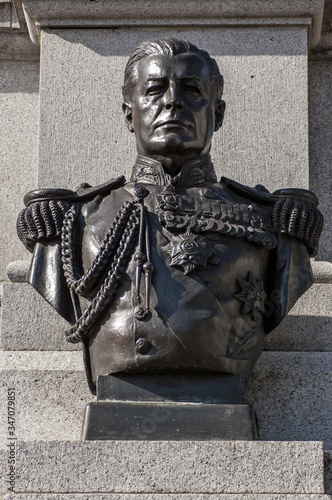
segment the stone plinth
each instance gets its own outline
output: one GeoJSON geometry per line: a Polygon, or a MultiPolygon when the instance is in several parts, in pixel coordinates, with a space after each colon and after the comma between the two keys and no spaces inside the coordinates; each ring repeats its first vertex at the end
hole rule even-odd
{"type": "Polygon", "coordinates": [[[130,374],[97,376],[97,402],[90,403],[86,408],[82,433],[82,440],[185,440],[210,440],[221,441],[258,439],[255,415],[251,407],[245,403],[244,380],[241,375],[201,374],[130,374]]]}
{"type": "Polygon", "coordinates": [[[33,493],[74,493],[163,494],[290,494],[324,494],[323,444],[316,442],[248,442],[236,441],[230,442],[192,441],[182,442],[166,441],[162,442],[114,441],[115,442],[55,443],[17,443],[17,461],[16,492],[33,493]]]}
{"type": "Polygon", "coordinates": [[[172,439],[183,441],[188,440],[212,440],[217,441],[242,440],[247,441],[259,439],[254,415],[251,407],[246,404],[222,404],[158,402],[121,402],[113,401],[91,403],[86,407],[82,435],[82,440],[141,440],[166,441],[172,439]]]}
{"type": "MultiPolygon", "coordinates": [[[[332,353],[304,353],[265,352],[258,362],[246,391],[246,400],[255,409],[260,440],[320,440],[331,445],[332,427],[332,353]]],[[[1,399],[6,401],[8,387],[16,387],[16,402],[18,410],[17,429],[17,437],[26,441],[47,441],[60,439],[74,441],[80,439],[85,405],[96,400],[90,393],[85,379],[82,352],[19,352],[0,352],[1,399]]],[[[6,417],[6,405],[1,406],[2,413],[0,430],[1,446],[4,449],[7,434],[6,417]]]]}
{"type": "Polygon", "coordinates": [[[152,494],[115,494],[65,494],[40,494],[6,495],[4,500],[139,500],[163,500],[330,500],[332,497],[328,495],[312,494],[270,494],[216,494],[218,495],[210,494],[158,494],[158,498],[154,493],[152,494]]]}
{"type": "Polygon", "coordinates": [[[1,336],[3,349],[11,351],[13,350],[22,351],[47,350],[51,351],[72,350],[80,350],[80,345],[69,344],[65,338],[65,330],[68,324],[46,301],[39,293],[34,290],[32,286],[27,283],[3,283],[2,308],[2,321],[1,336]]]}
{"type": "Polygon", "coordinates": [[[260,439],[267,440],[279,439],[284,440],[322,440],[328,444],[332,444],[332,372],[332,352],[314,352],[310,353],[300,352],[265,352],[259,360],[247,387],[246,398],[247,402],[253,405],[257,418],[260,439]]]}
{"type": "Polygon", "coordinates": [[[3,403],[0,408],[0,449],[5,449],[8,442],[7,407],[5,403],[7,399],[8,389],[15,389],[15,422],[16,436],[20,439],[26,441],[34,441],[79,440],[80,438],[84,411],[85,407],[93,398],[89,391],[85,378],[82,356],[80,352],[0,352],[0,396],[3,403]]]}

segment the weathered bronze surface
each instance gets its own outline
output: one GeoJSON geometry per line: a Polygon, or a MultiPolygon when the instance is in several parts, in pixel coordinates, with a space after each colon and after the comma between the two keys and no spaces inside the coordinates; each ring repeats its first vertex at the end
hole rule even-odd
{"type": "Polygon", "coordinates": [[[163,403],[145,402],[134,403],[112,401],[106,402],[89,403],[86,408],[82,433],[82,440],[203,440],[242,440],[249,441],[257,439],[257,430],[253,411],[249,405],[243,404],[232,405],[228,404],[205,404],[195,405],[188,403],[175,404],[167,402],[163,403]]]}
{"type": "Polygon", "coordinates": [[[309,257],[315,254],[323,222],[314,193],[305,190],[285,189],[270,194],[262,185],[250,188],[223,177],[218,183],[209,153],[213,133],[221,127],[225,108],[222,96],[223,79],[214,60],[208,54],[185,41],[165,40],[139,45],[129,60],[125,73],[123,110],[128,129],[136,135],[137,155],[130,182],[119,178],[97,187],[84,185],[76,192],[57,189],[34,191],[25,197],[26,208],[19,215],[18,232],[21,239],[34,254],[29,278],[31,283],[71,325],[66,334],[69,342],[83,342],[87,375],[91,391],[95,390],[97,376],[124,373],[207,373],[232,374],[248,378],[261,352],[265,335],[277,326],[297,300],[312,284],[312,275],[309,257]]]}

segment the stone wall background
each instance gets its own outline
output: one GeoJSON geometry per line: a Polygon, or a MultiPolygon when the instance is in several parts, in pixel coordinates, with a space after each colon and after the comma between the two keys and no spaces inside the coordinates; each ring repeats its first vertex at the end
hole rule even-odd
{"type": "Polygon", "coordinates": [[[29,254],[20,243],[16,235],[16,218],[23,205],[22,199],[25,192],[35,188],[37,184],[37,158],[39,87],[39,63],[28,61],[0,61],[0,142],[1,146],[0,163],[0,183],[1,187],[0,206],[0,281],[7,281],[6,267],[11,261],[29,258],[29,254]]]}
{"type": "Polygon", "coordinates": [[[250,185],[260,183],[271,189],[292,185],[307,188],[309,184],[308,166],[307,45],[307,32],[306,28],[213,28],[191,29],[129,29],[50,29],[42,32],[40,104],[40,127],[38,183],[39,187],[65,185],[74,189],[81,182],[97,184],[124,173],[128,179],[136,156],[134,135],[128,132],[123,119],[121,90],[125,65],[132,50],[142,41],[168,37],[186,38],[215,57],[225,80],[224,93],[226,112],[223,128],[214,134],[211,153],[218,176],[224,175],[250,185]]]}
{"type": "Polygon", "coordinates": [[[325,221],[318,258],[320,260],[332,261],[332,152],[332,60],[324,61],[311,61],[309,65],[309,147],[310,169],[310,187],[318,196],[320,203],[320,208],[324,215],[325,221]]]}

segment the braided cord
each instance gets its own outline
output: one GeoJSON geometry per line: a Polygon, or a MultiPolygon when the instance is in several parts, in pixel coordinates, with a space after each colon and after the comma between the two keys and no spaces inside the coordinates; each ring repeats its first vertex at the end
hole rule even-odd
{"type": "Polygon", "coordinates": [[[77,281],[79,275],[75,256],[74,243],[74,225],[79,215],[78,210],[78,206],[75,204],[73,204],[66,214],[63,223],[61,235],[61,239],[62,261],[64,274],[68,288],[70,289],[74,288],[77,281]]]}
{"type": "Polygon", "coordinates": [[[75,237],[74,230],[75,224],[79,216],[79,205],[75,204],[68,210],[64,219],[61,238],[62,260],[63,269],[68,288],[79,295],[83,295],[95,287],[107,266],[109,270],[105,279],[91,303],[74,325],[66,331],[67,341],[75,343],[89,338],[88,334],[106,307],[112,300],[115,291],[127,267],[138,234],[140,223],[140,206],[133,202],[126,202],[116,215],[110,228],[105,237],[93,262],[84,275],[80,275],[76,258],[75,237]]]}
{"type": "Polygon", "coordinates": [[[133,212],[134,204],[128,201],[120,210],[116,216],[110,229],[106,235],[92,264],[85,274],[78,280],[74,291],[78,294],[82,294],[91,290],[95,285],[96,280],[100,278],[111,258],[121,239],[124,230],[133,212]]]}
{"type": "Polygon", "coordinates": [[[111,265],[108,273],[104,281],[95,297],[76,323],[66,331],[66,335],[68,342],[76,343],[89,338],[89,332],[96,323],[97,320],[105,309],[110,303],[122,277],[126,269],[132,252],[135,245],[139,230],[140,220],[139,214],[140,210],[138,206],[134,207],[123,232],[111,265]]]}
{"type": "Polygon", "coordinates": [[[78,216],[77,207],[73,206],[67,213],[64,221],[62,233],[62,258],[64,273],[68,287],[73,289],[79,295],[86,295],[94,288],[97,281],[103,273],[120,241],[123,231],[127,224],[133,210],[134,204],[131,202],[126,202],[115,217],[111,227],[107,233],[91,266],[82,276],[79,273],[77,264],[75,260],[74,243],[73,228],[78,216]]]}

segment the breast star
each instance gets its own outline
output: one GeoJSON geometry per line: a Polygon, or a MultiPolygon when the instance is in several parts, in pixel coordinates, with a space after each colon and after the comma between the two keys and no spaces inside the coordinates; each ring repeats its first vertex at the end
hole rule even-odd
{"type": "Polygon", "coordinates": [[[248,280],[237,279],[240,285],[242,290],[234,295],[234,297],[244,302],[242,313],[243,315],[247,314],[252,311],[256,315],[257,312],[260,311],[264,314],[265,308],[264,304],[268,294],[264,290],[264,285],[263,281],[255,278],[250,271],[248,274],[248,280]]]}
{"type": "MultiPolygon", "coordinates": [[[[175,236],[173,236],[169,244],[162,248],[171,256],[170,266],[181,266],[185,275],[191,272],[198,266],[206,266],[209,259],[215,256],[215,252],[212,251],[205,238],[192,234],[182,234],[175,236]]],[[[210,262],[214,264],[218,262],[210,262]]]]}

